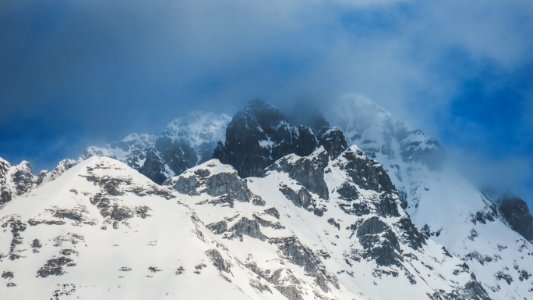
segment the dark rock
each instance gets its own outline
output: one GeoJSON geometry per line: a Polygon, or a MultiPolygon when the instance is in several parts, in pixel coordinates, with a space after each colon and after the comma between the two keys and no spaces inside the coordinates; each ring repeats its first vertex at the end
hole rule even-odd
{"type": "Polygon", "coordinates": [[[217,234],[221,234],[227,231],[228,227],[227,226],[227,222],[225,221],[219,221],[219,222],[208,224],[207,227],[209,229],[214,233],[217,234]]]}
{"type": "Polygon", "coordinates": [[[150,210],[151,209],[147,206],[140,206],[135,208],[135,214],[139,217],[143,218],[144,219],[150,216],[150,214],[148,213],[150,210]]]}
{"type": "Polygon", "coordinates": [[[252,204],[256,205],[257,206],[264,206],[266,205],[266,201],[261,198],[261,197],[254,195],[254,197],[252,199],[252,204]]]}
{"type": "Polygon", "coordinates": [[[81,222],[84,220],[82,214],[82,212],[74,209],[73,210],[65,209],[58,209],[54,211],[53,216],[57,218],[64,219],[69,219],[77,222],[81,222]]]}
{"type": "Polygon", "coordinates": [[[475,213],[475,214],[471,216],[471,220],[473,224],[479,223],[484,224],[495,221],[497,217],[497,210],[496,205],[495,205],[491,203],[486,203],[486,207],[482,210],[475,213]]]}
{"type": "Polygon", "coordinates": [[[42,246],[41,241],[40,243],[39,239],[34,239],[32,242],[31,247],[32,247],[34,252],[37,252],[39,248],[43,247],[42,246]]]}
{"type": "Polygon", "coordinates": [[[321,265],[320,261],[316,255],[312,251],[312,250],[304,246],[296,237],[292,236],[293,237],[276,238],[270,239],[270,242],[276,244],[279,248],[282,254],[287,258],[293,263],[299,266],[304,267],[305,271],[309,273],[314,273],[319,269],[321,265]]]}
{"type": "Polygon", "coordinates": [[[304,126],[292,126],[281,112],[272,106],[259,100],[251,102],[242,110],[235,115],[226,130],[226,140],[224,144],[219,144],[215,150],[214,157],[235,167],[241,177],[258,176],[262,175],[266,167],[276,160],[288,154],[293,153],[300,155],[309,155],[319,144],[311,128],[304,126]]]}
{"type": "Polygon", "coordinates": [[[265,210],[264,209],[264,213],[269,215],[273,216],[278,219],[280,218],[280,215],[277,209],[273,207],[265,210]]]}
{"type": "Polygon", "coordinates": [[[235,174],[231,173],[219,173],[208,178],[206,182],[206,190],[209,195],[214,196],[219,196],[226,195],[233,199],[243,202],[248,202],[252,199],[253,195],[247,186],[245,181],[235,174]]]}
{"type": "Polygon", "coordinates": [[[9,271],[3,271],[1,277],[4,279],[13,279],[14,277],[14,276],[13,272],[9,271]]]}
{"type": "Polygon", "coordinates": [[[276,288],[279,292],[289,300],[304,300],[302,293],[298,287],[294,285],[277,285],[276,288]]]}
{"type": "Polygon", "coordinates": [[[505,196],[499,199],[499,210],[502,216],[512,229],[524,237],[527,241],[533,242],[533,218],[525,201],[517,197],[513,196],[505,196]]]}
{"type": "Polygon", "coordinates": [[[130,208],[129,208],[125,206],[119,206],[115,204],[109,216],[112,219],[116,221],[120,221],[133,217],[133,213],[130,208]]]}
{"type": "Polygon", "coordinates": [[[373,234],[378,234],[383,232],[389,229],[388,225],[386,224],[377,217],[370,217],[372,218],[366,220],[358,227],[357,232],[357,237],[362,237],[366,235],[373,234]]]}
{"type": "Polygon", "coordinates": [[[486,291],[478,281],[472,280],[467,283],[464,287],[460,287],[448,293],[443,290],[437,290],[432,295],[428,294],[429,299],[436,300],[454,300],[458,299],[487,300],[491,300],[486,291]]]}
{"type": "Polygon", "coordinates": [[[254,214],[253,216],[256,221],[263,227],[268,227],[276,229],[284,229],[285,227],[278,222],[271,222],[264,219],[254,214]]]}
{"type": "Polygon", "coordinates": [[[330,218],[327,220],[329,224],[333,225],[335,227],[339,230],[340,230],[340,225],[339,223],[334,220],[336,219],[330,218]]]}
{"type": "Polygon", "coordinates": [[[13,173],[12,178],[13,182],[15,185],[15,191],[17,195],[21,195],[29,191],[33,186],[34,177],[31,171],[30,165],[26,163],[22,168],[18,169],[13,173]]]}
{"type": "Polygon", "coordinates": [[[74,254],[78,254],[76,253],[78,252],[72,249],[63,249],[60,251],[60,255],[61,254],[65,256],[69,256],[74,254]]]}
{"type": "Polygon", "coordinates": [[[180,193],[188,195],[198,195],[197,189],[200,185],[200,183],[196,177],[197,176],[192,176],[188,177],[180,176],[173,182],[172,183],[172,188],[179,192],[180,193]]]}
{"type": "Polygon", "coordinates": [[[230,228],[230,230],[234,235],[239,237],[242,239],[243,234],[260,240],[265,240],[267,237],[260,232],[260,227],[257,221],[255,220],[250,220],[244,217],[244,218],[240,219],[235,225],[230,228]]]}
{"type": "Polygon", "coordinates": [[[229,273],[230,271],[230,264],[224,260],[221,254],[215,249],[211,249],[206,251],[206,255],[211,259],[213,264],[219,271],[229,273]]]}
{"type": "Polygon", "coordinates": [[[357,229],[357,236],[361,245],[362,245],[365,250],[362,256],[367,259],[374,260],[379,266],[389,266],[393,265],[400,266],[403,259],[400,253],[401,251],[398,239],[387,224],[386,224],[377,217],[372,217],[364,221],[357,229]]]}
{"type": "Polygon", "coordinates": [[[350,183],[349,182],[345,182],[336,190],[339,195],[341,199],[348,201],[354,200],[358,200],[359,194],[356,187],[350,183]]]}
{"type": "Polygon", "coordinates": [[[262,176],[265,169],[275,161],[291,153],[301,156],[306,156],[310,154],[321,145],[333,155],[337,155],[346,148],[346,142],[342,132],[337,129],[331,129],[321,126],[317,129],[304,125],[295,125],[278,110],[272,106],[261,101],[257,100],[251,102],[242,110],[235,115],[226,130],[226,140],[224,144],[220,143],[215,150],[214,158],[218,158],[221,162],[230,164],[236,169],[241,177],[262,176]]]}
{"type": "Polygon", "coordinates": [[[519,280],[522,281],[529,279],[530,276],[531,278],[531,274],[525,270],[521,270],[520,272],[519,270],[519,280]]]}
{"type": "Polygon", "coordinates": [[[347,149],[347,143],[344,135],[342,131],[336,128],[324,128],[319,132],[318,136],[319,144],[327,151],[331,158],[335,158],[339,156],[343,151],[347,149]]]}
{"type": "Polygon", "coordinates": [[[495,275],[495,277],[499,280],[504,280],[509,286],[512,283],[513,279],[510,275],[501,271],[498,271],[495,275]]]}
{"type": "Polygon", "coordinates": [[[368,215],[371,211],[369,205],[363,201],[359,202],[347,203],[340,203],[338,204],[341,209],[346,213],[352,215],[361,216],[368,215]]]}
{"type": "Polygon", "coordinates": [[[319,195],[323,199],[329,199],[329,193],[328,188],[324,180],[324,169],[328,162],[328,158],[327,153],[324,152],[312,157],[304,157],[290,163],[287,159],[283,159],[277,162],[269,168],[278,171],[285,172],[293,179],[297,181],[309,191],[319,195]]]}
{"type": "Polygon", "coordinates": [[[41,224],[50,225],[63,225],[67,222],[59,220],[41,220],[30,219],[29,218],[28,223],[30,226],[36,226],[41,224]]]}
{"type": "Polygon", "coordinates": [[[182,266],[181,266],[177,268],[175,272],[176,275],[180,275],[184,273],[185,271],[184,267],[182,266]]]}
{"type": "Polygon", "coordinates": [[[162,270],[157,267],[151,266],[147,269],[151,272],[154,273],[156,273],[162,271],[162,270]]]}
{"type": "Polygon", "coordinates": [[[156,183],[161,184],[172,175],[179,175],[184,171],[194,166],[198,163],[198,156],[195,150],[185,142],[180,140],[174,140],[164,135],[157,138],[154,146],[145,150],[145,160],[143,165],[138,170],[156,183]],[[168,174],[167,167],[168,168],[174,174],[168,174]]]}
{"type": "Polygon", "coordinates": [[[20,256],[15,248],[23,242],[21,232],[26,231],[27,225],[18,218],[20,217],[12,216],[0,226],[3,228],[8,228],[9,226],[12,235],[12,239],[10,243],[9,254],[9,259],[14,260],[20,258],[20,256]]]}
{"type": "Polygon", "coordinates": [[[388,216],[397,217],[399,216],[398,204],[396,201],[395,194],[389,193],[382,195],[379,199],[379,201],[375,203],[376,212],[381,216],[390,217],[388,216]]]}
{"type": "Polygon", "coordinates": [[[203,263],[199,264],[195,266],[195,270],[194,273],[196,274],[200,274],[202,269],[206,267],[207,267],[207,265],[203,263]]]}
{"type": "Polygon", "coordinates": [[[4,187],[0,187],[0,205],[5,203],[11,201],[12,197],[10,192],[4,189],[4,187]]]}
{"type": "Polygon", "coordinates": [[[479,282],[475,281],[469,281],[465,286],[463,290],[463,294],[465,298],[465,299],[484,300],[490,300],[490,298],[487,293],[486,291],[479,282]]]}
{"type": "Polygon", "coordinates": [[[74,266],[73,260],[67,257],[60,257],[58,258],[54,258],[47,261],[46,264],[37,271],[37,277],[41,277],[56,276],[62,275],[65,273],[63,269],[64,266],[74,266]]]}
{"type": "Polygon", "coordinates": [[[354,183],[363,188],[380,192],[382,191],[389,192],[393,192],[395,189],[389,177],[383,167],[375,161],[365,157],[362,152],[356,153],[347,150],[343,155],[346,160],[348,161],[344,167],[354,183]]]}
{"type": "Polygon", "coordinates": [[[423,247],[426,243],[427,237],[419,231],[416,227],[412,222],[410,218],[404,217],[398,223],[399,227],[402,231],[402,239],[413,249],[417,250],[423,247]]]}
{"type": "Polygon", "coordinates": [[[163,160],[159,154],[156,149],[147,149],[145,156],[145,161],[143,165],[138,169],[138,171],[149,178],[156,183],[160,183],[164,182],[167,178],[167,176],[165,168],[165,164],[163,160]]]}

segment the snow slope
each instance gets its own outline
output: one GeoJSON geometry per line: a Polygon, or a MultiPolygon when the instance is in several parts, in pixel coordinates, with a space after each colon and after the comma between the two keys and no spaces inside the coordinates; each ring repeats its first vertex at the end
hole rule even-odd
{"type": "Polygon", "coordinates": [[[279,160],[270,168],[265,177],[240,178],[235,169],[216,160],[211,160],[169,180],[166,184],[184,195],[185,199],[213,232],[222,237],[221,243],[260,277],[270,282],[289,299],[309,299],[318,298],[349,299],[348,295],[354,295],[364,299],[392,299],[399,295],[406,299],[454,299],[462,297],[470,299],[487,299],[485,292],[473,278],[466,264],[460,259],[450,256],[442,246],[426,237],[412,225],[407,214],[401,207],[398,194],[387,180],[387,175],[378,163],[368,158],[355,145],[333,158],[321,147],[307,157],[289,155],[279,160]],[[314,185],[320,177],[324,186],[320,187],[314,185]],[[271,274],[285,274],[281,278],[271,274]],[[315,178],[307,174],[318,174],[315,178]]]}
{"type": "Polygon", "coordinates": [[[77,298],[84,299],[280,299],[281,295],[267,283],[258,278],[223,248],[192,211],[172,191],[156,185],[147,178],[124,164],[112,159],[95,156],[80,163],[53,180],[6,204],[0,215],[0,295],[5,299],[77,298]]]}
{"type": "Polygon", "coordinates": [[[336,125],[343,129],[349,143],[359,145],[364,152],[382,163],[407,204],[407,210],[415,224],[452,252],[465,260],[470,266],[478,279],[494,299],[523,299],[533,294],[533,248],[531,244],[507,226],[500,216],[495,205],[482,194],[479,189],[460,174],[446,160],[444,152],[436,140],[402,122],[395,119],[391,114],[368,99],[358,96],[350,96],[343,99],[336,108],[333,119],[336,125]]]}

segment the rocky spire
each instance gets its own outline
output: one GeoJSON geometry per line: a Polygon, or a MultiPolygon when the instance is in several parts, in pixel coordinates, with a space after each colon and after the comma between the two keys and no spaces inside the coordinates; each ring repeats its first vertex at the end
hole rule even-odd
{"type": "Polygon", "coordinates": [[[278,159],[288,154],[294,153],[300,156],[306,156],[310,154],[321,145],[337,154],[346,148],[346,142],[340,130],[323,127],[318,130],[305,125],[295,125],[275,107],[260,100],[253,100],[246,107],[237,113],[229,124],[226,131],[226,140],[224,144],[220,143],[215,150],[214,157],[225,163],[233,165],[241,177],[260,176],[264,173],[264,169],[278,159]]]}

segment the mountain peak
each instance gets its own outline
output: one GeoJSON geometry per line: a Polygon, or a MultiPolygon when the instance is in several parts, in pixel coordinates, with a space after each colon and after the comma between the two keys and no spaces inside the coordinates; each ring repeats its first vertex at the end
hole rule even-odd
{"type": "Polygon", "coordinates": [[[223,162],[234,166],[242,177],[259,176],[263,174],[266,167],[278,159],[288,154],[292,153],[302,156],[309,155],[323,142],[327,149],[337,153],[345,149],[347,145],[342,132],[336,129],[323,128],[318,132],[308,126],[291,124],[282,112],[273,106],[260,100],[254,100],[247,105],[233,117],[226,130],[226,140],[224,144],[219,144],[215,151],[214,156],[223,162]]]}
{"type": "Polygon", "coordinates": [[[196,111],[175,119],[169,124],[160,135],[138,134],[130,134],[120,141],[100,147],[92,146],[87,149],[85,156],[102,155],[114,158],[124,162],[148,177],[158,184],[173,176],[179,174],[185,170],[211,158],[218,141],[223,141],[226,127],[230,119],[228,115],[196,111]]]}
{"type": "Polygon", "coordinates": [[[0,157],[0,205],[10,201],[15,197],[19,196],[31,190],[35,186],[37,185],[37,178],[32,173],[32,169],[30,163],[24,160],[17,165],[13,165],[0,157]]]}

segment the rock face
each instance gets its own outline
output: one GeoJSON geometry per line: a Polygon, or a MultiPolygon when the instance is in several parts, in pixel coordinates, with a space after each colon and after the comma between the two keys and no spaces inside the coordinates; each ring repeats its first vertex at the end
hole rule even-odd
{"type": "Polygon", "coordinates": [[[218,115],[211,113],[193,112],[182,118],[178,118],[171,122],[161,134],[157,136],[145,134],[130,134],[121,141],[101,147],[94,146],[88,147],[84,156],[100,155],[117,159],[126,163],[157,183],[161,183],[167,179],[211,158],[217,142],[224,140],[224,131],[230,119],[227,115],[222,114],[218,115]]]}
{"type": "Polygon", "coordinates": [[[330,129],[326,121],[313,121],[314,128],[299,124],[294,124],[277,109],[271,105],[259,100],[251,101],[243,110],[237,113],[227,127],[225,143],[220,143],[215,150],[214,157],[225,163],[229,164],[235,167],[241,177],[260,176],[264,174],[265,168],[281,157],[293,153],[300,156],[305,156],[310,154],[321,145],[327,148],[334,155],[345,149],[347,145],[342,132],[336,129],[330,129]],[[318,128],[315,126],[323,126],[318,128]]]}
{"type": "Polygon", "coordinates": [[[14,198],[30,191],[33,187],[37,185],[37,178],[32,173],[31,167],[28,162],[24,161],[17,165],[12,166],[9,162],[0,158],[0,205],[10,201],[14,198]]]}
{"type": "Polygon", "coordinates": [[[523,236],[527,241],[533,242],[533,218],[528,208],[527,203],[523,200],[515,196],[504,196],[499,199],[498,203],[499,205],[498,209],[500,213],[505,220],[511,228],[523,236]]]}

